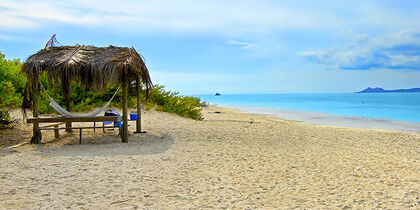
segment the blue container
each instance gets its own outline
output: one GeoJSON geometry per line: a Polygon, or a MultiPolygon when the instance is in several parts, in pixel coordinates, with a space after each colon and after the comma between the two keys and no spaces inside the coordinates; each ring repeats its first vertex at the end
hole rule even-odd
{"type": "Polygon", "coordinates": [[[130,113],[130,120],[137,120],[138,118],[137,117],[137,113],[130,113]]]}
{"type": "Polygon", "coordinates": [[[120,121],[115,121],[114,123],[114,127],[121,127],[122,126],[122,122],[120,121]]]}

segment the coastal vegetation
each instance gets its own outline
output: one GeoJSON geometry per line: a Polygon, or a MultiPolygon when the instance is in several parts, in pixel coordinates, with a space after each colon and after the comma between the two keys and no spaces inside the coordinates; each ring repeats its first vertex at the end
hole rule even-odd
{"type": "MultiPolygon", "coordinates": [[[[21,106],[27,80],[24,74],[19,73],[22,67],[22,62],[18,59],[9,60],[5,59],[5,55],[0,52],[0,124],[5,125],[10,124],[11,120],[9,114],[10,109],[17,108],[21,106]]],[[[178,92],[166,91],[163,85],[155,85],[149,91],[148,98],[144,90],[141,96],[146,110],[154,108],[159,111],[174,113],[184,117],[200,120],[202,120],[200,98],[185,96],[180,96],[178,92]]],[[[79,112],[88,111],[97,107],[100,107],[110,99],[118,87],[115,85],[109,85],[105,87],[103,91],[99,92],[85,89],[77,82],[71,83],[71,107],[73,112],[79,112]]],[[[47,81],[47,75],[40,75],[40,80],[47,93],[60,105],[64,106],[64,95],[61,88],[55,88],[47,81]]],[[[49,99],[46,93],[41,90],[39,101],[39,110],[41,114],[52,113],[56,112],[49,105],[49,99]]],[[[136,107],[136,96],[135,85],[130,85],[128,97],[128,106],[132,108],[136,107]]],[[[120,91],[111,102],[110,107],[121,107],[122,101],[122,91],[120,91]]]]}

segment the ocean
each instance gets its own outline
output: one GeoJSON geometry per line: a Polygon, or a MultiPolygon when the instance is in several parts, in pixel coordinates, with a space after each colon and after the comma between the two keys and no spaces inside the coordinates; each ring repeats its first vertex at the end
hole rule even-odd
{"type": "Polygon", "coordinates": [[[281,117],[280,113],[289,113],[291,117],[287,117],[293,119],[293,113],[307,113],[316,114],[314,113],[354,118],[363,118],[381,120],[401,121],[408,122],[420,122],[420,93],[347,93],[343,94],[222,94],[221,96],[207,95],[195,95],[202,100],[221,106],[229,106],[237,108],[241,110],[256,113],[277,115],[276,113],[281,117]]]}

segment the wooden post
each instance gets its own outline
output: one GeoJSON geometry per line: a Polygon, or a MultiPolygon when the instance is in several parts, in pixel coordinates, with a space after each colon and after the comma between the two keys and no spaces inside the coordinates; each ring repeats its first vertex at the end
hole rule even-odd
{"type": "Polygon", "coordinates": [[[59,138],[59,132],[58,125],[56,125],[54,126],[55,130],[54,128],[54,134],[56,139],[59,138]]]}
{"type": "Polygon", "coordinates": [[[79,132],[80,135],[79,140],[79,144],[82,144],[82,128],[80,128],[80,134],[79,132]]]}
{"type": "MultiPolygon", "coordinates": [[[[66,107],[67,111],[71,112],[71,107],[70,103],[71,99],[71,86],[69,78],[65,75],[62,81],[63,91],[66,104],[66,107]]],[[[70,122],[66,122],[65,128],[66,127],[65,131],[68,132],[72,132],[72,123],[70,122]]]]}
{"type": "Polygon", "coordinates": [[[124,143],[128,143],[128,119],[127,115],[128,111],[127,99],[128,85],[128,81],[126,69],[123,70],[125,70],[123,74],[123,85],[122,83],[123,89],[123,123],[122,138],[122,142],[124,143]]]}
{"type": "MultiPolygon", "coordinates": [[[[39,75],[38,70],[35,70],[34,77],[32,85],[33,103],[33,118],[35,118],[39,116],[38,103],[38,89],[39,75]]],[[[31,139],[31,143],[38,144],[40,144],[42,139],[41,131],[40,131],[38,122],[34,122],[33,125],[33,135],[31,139]]]]}
{"type": "Polygon", "coordinates": [[[142,133],[141,124],[141,84],[140,75],[136,80],[137,99],[137,113],[136,128],[136,132],[134,133],[142,133]]]}

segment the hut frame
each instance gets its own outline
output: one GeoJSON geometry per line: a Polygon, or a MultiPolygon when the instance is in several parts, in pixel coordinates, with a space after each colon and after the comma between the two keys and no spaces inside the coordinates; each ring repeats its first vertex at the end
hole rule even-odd
{"type": "Polygon", "coordinates": [[[46,122],[57,122],[66,123],[66,132],[72,132],[71,122],[89,122],[112,121],[118,118],[101,116],[91,117],[83,117],[71,118],[67,117],[45,118],[39,118],[38,94],[39,88],[39,77],[42,72],[46,72],[49,83],[56,87],[62,87],[66,103],[66,110],[71,112],[70,101],[71,90],[70,85],[72,81],[79,81],[84,88],[96,90],[101,90],[108,84],[116,84],[122,86],[123,93],[122,118],[123,124],[121,134],[122,142],[128,143],[128,109],[127,104],[128,86],[131,82],[136,81],[137,99],[137,112],[139,116],[136,121],[136,133],[141,133],[141,83],[146,87],[146,96],[149,90],[153,85],[147,68],[144,62],[144,59],[134,48],[109,46],[110,47],[100,47],[79,45],[73,46],[57,46],[57,41],[54,34],[43,49],[29,57],[22,67],[22,71],[26,74],[28,81],[24,101],[22,107],[26,109],[32,108],[33,117],[27,120],[28,123],[33,123],[33,135],[31,139],[31,143],[40,144],[42,139],[41,130],[39,124],[46,122]]]}

